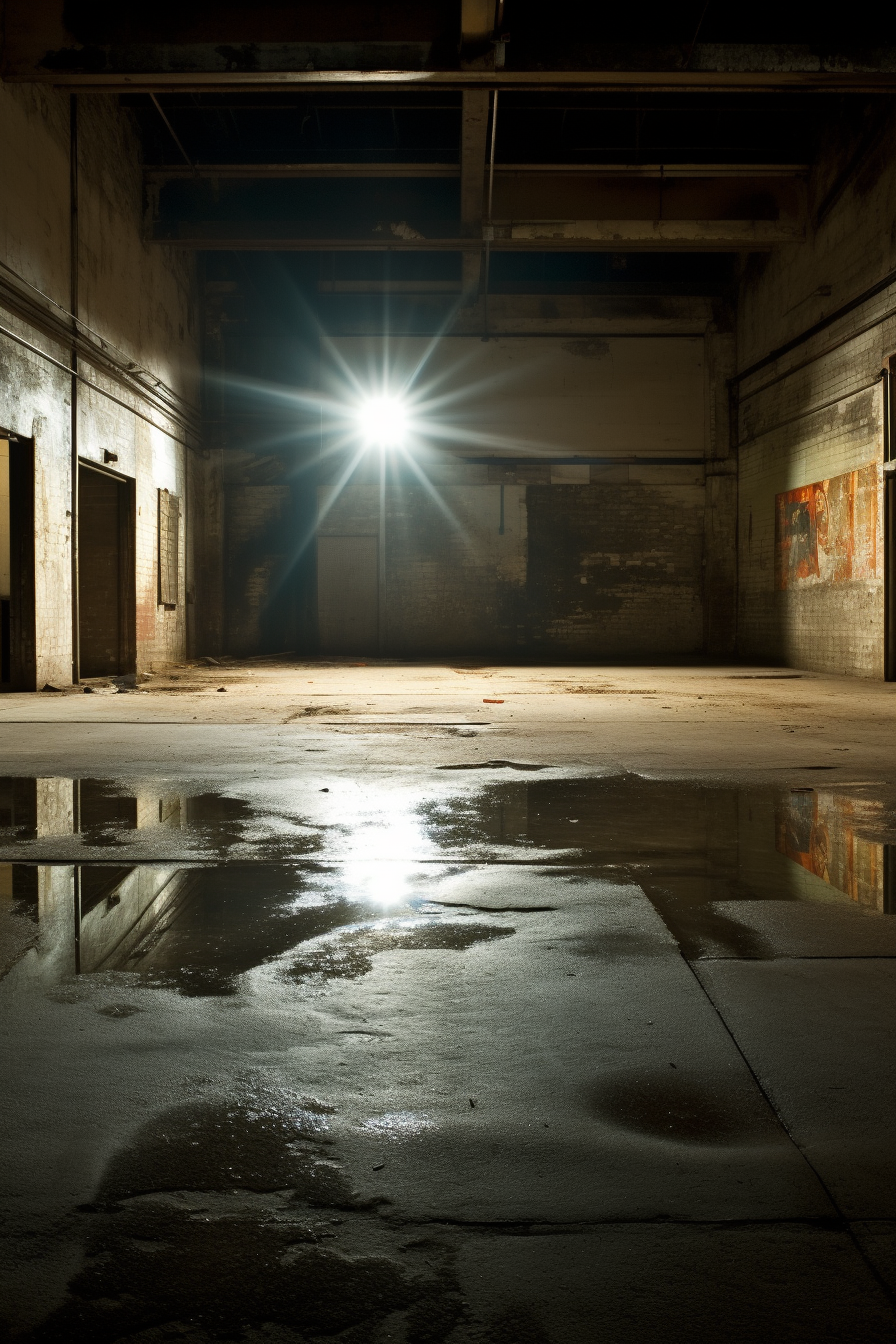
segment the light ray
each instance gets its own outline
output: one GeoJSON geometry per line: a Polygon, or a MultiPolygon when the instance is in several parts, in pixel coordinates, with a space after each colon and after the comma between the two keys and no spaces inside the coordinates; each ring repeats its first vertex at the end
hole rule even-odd
{"type": "Polygon", "coordinates": [[[471,539],[463,525],[451,510],[446,501],[435,485],[424,472],[421,466],[412,453],[404,451],[402,455],[429,495],[446,518],[467,545],[472,547],[471,539]]]}

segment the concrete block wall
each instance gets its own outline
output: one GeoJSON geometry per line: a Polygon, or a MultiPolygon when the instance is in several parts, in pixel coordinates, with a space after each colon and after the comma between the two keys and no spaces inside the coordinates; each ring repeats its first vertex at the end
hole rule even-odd
{"type": "MultiPolygon", "coordinates": [[[[437,484],[438,499],[412,478],[390,479],[385,496],[385,648],[397,656],[482,652],[497,655],[537,654],[595,659],[656,653],[699,653],[703,646],[702,582],[705,491],[702,468],[662,467],[614,468],[616,479],[595,484],[550,484],[550,468],[543,468],[544,482],[489,482],[486,468],[453,463],[446,472],[451,482],[437,484]]],[[[332,486],[320,489],[318,536],[377,536],[379,528],[379,487],[372,482],[358,482],[333,495],[332,486]]],[[[534,467],[518,474],[531,477],[534,467]]]]}
{"type": "MultiPolygon", "coordinates": [[[[390,466],[386,494],[385,541],[385,649],[400,656],[464,652],[596,659],[657,654],[700,653],[710,638],[730,645],[734,596],[734,491],[705,488],[708,464],[733,488],[725,396],[718,434],[712,418],[716,389],[709,384],[703,338],[540,338],[491,340],[447,337],[436,346],[409,338],[397,345],[396,360],[425,367],[419,416],[443,421],[435,437],[441,451],[420,451],[417,466],[431,484],[426,488],[411,468],[390,466]],[[728,613],[707,630],[705,540],[709,527],[716,529],[709,555],[717,567],[712,583],[728,613]],[[488,461],[469,461],[476,452],[499,454],[488,461]],[[599,455],[623,460],[588,463],[599,455]]],[[[378,535],[379,500],[375,464],[364,463],[336,497],[332,481],[320,489],[318,535],[378,535]]],[[[370,341],[341,338],[334,343],[348,368],[369,367],[370,341]]],[[[715,364],[730,363],[730,335],[713,333],[715,364]]]]}
{"type": "Polygon", "coordinates": [[[776,496],[883,462],[882,392],[879,376],[885,358],[896,350],[896,159],[896,120],[892,120],[865,155],[860,146],[831,146],[809,183],[811,226],[806,244],[750,261],[743,274],[738,311],[739,368],[745,370],[823,321],[822,329],[739,382],[738,438],[739,472],[739,649],[743,656],[817,670],[880,678],[884,670],[883,499],[878,493],[876,563],[872,572],[853,579],[810,576],[782,587],[776,581],[776,496]],[[883,282],[879,291],[831,322],[825,320],[883,282]],[[858,167],[831,196],[839,175],[852,161],[858,167]]]}
{"type": "MultiPolygon", "coordinates": [[[[437,485],[438,499],[413,478],[391,479],[386,494],[385,537],[385,644],[389,652],[403,657],[426,653],[475,652],[514,654],[526,647],[527,511],[525,486],[489,484],[483,467],[458,465],[447,473],[453,480],[437,485]]],[[[319,536],[379,535],[379,487],[363,481],[344,489],[334,501],[329,488],[321,489],[319,536]]]]}
{"type": "Polygon", "coordinates": [[[291,549],[296,542],[292,521],[293,509],[291,489],[287,483],[249,484],[231,482],[227,489],[225,517],[227,566],[225,578],[225,643],[227,652],[241,657],[260,652],[275,652],[294,647],[295,614],[290,582],[291,549]]]}
{"type": "Polygon", "coordinates": [[[703,646],[702,571],[705,497],[701,469],[643,467],[637,472],[641,479],[622,484],[542,486],[528,488],[529,533],[529,637],[533,648],[584,657],[629,656],[657,653],[700,653],[703,646]],[[689,474],[691,483],[662,483],[662,474],[689,474]],[[650,481],[651,470],[661,475],[661,481],[650,481]]]}
{"type": "MultiPolygon", "coordinates": [[[[37,686],[70,682],[72,674],[71,479],[71,377],[54,362],[69,364],[69,344],[59,333],[68,321],[71,296],[70,247],[70,96],[42,85],[0,85],[0,167],[4,184],[0,213],[0,258],[17,277],[36,287],[56,305],[57,329],[29,321],[0,295],[0,324],[36,348],[31,350],[0,333],[0,430],[35,440],[37,686]]],[[[139,142],[128,115],[114,95],[89,93],[78,96],[78,286],[80,319],[127,360],[147,370],[176,408],[197,408],[198,347],[193,259],[142,242],[142,188],[139,142]]],[[[117,455],[112,470],[137,482],[136,539],[137,670],[183,659],[186,653],[188,510],[181,508],[181,575],[176,611],[166,612],[157,602],[157,490],[165,487],[185,499],[188,432],[131,384],[125,388],[110,372],[83,362],[78,399],[78,454],[84,459],[102,463],[107,452],[117,455]]]]}

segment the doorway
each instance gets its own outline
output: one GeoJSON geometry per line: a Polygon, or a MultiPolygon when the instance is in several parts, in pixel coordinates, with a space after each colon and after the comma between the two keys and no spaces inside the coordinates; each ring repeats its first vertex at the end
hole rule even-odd
{"type": "Polygon", "coordinates": [[[135,634],[136,594],[134,560],[134,533],[135,529],[134,482],[82,463],[79,467],[78,530],[79,676],[86,677],[123,675],[135,671],[135,634]]]}
{"type": "Polygon", "coordinates": [[[0,431],[0,687],[4,690],[35,690],[36,682],[34,489],[34,460],[33,443],[0,431]]]}
{"type": "Polygon", "coordinates": [[[335,654],[376,653],[378,648],[379,624],[378,537],[374,535],[319,536],[317,546],[318,576],[318,621],[321,652],[335,654]]]}

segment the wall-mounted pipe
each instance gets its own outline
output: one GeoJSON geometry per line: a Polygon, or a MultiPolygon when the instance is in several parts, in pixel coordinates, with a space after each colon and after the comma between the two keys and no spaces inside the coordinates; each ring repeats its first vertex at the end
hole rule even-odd
{"type": "Polygon", "coordinates": [[[70,289],[69,304],[72,318],[71,377],[71,415],[70,430],[71,452],[71,538],[72,682],[77,685],[80,680],[79,548],[78,543],[79,513],[78,416],[78,355],[76,343],[79,305],[79,250],[78,95],[74,93],[70,95],[70,289]]]}

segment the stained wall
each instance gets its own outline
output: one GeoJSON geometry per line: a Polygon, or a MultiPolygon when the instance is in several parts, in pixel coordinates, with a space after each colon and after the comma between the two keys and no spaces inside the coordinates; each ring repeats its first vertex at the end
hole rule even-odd
{"type": "MultiPolygon", "coordinates": [[[[77,287],[79,314],[89,344],[105,343],[108,357],[95,364],[82,357],[77,412],[78,455],[136,481],[136,544],[137,670],[184,658],[186,652],[189,542],[186,520],[182,523],[180,592],[173,612],[159,606],[157,584],[157,492],[164,487],[184,498],[187,491],[187,420],[197,409],[198,334],[195,319],[194,260],[142,242],[142,185],[139,144],[133,125],[114,94],[79,94],[77,124],[77,287]]],[[[4,185],[0,206],[0,238],[5,269],[0,272],[0,323],[11,335],[0,332],[0,430],[35,441],[37,686],[72,681],[72,383],[66,330],[71,328],[71,105],[69,96],[41,85],[0,85],[0,168],[4,185]]]]}
{"type": "Polygon", "coordinates": [[[738,318],[739,367],[748,374],[739,380],[739,649],[744,656],[822,671],[880,678],[884,673],[883,390],[880,375],[885,358],[896,349],[896,236],[891,225],[896,212],[896,123],[892,118],[872,144],[829,143],[809,181],[810,225],[807,243],[747,263],[741,283],[738,318]],[[804,563],[791,563],[801,545],[804,563]]]}
{"type": "MultiPolygon", "coordinates": [[[[603,658],[659,653],[698,654],[705,646],[706,479],[713,466],[704,336],[579,337],[442,338],[437,343],[406,339],[389,348],[393,383],[410,382],[420,434],[411,436],[410,462],[390,453],[385,494],[384,649],[403,656],[459,651],[603,658]]],[[[320,486],[318,531],[325,536],[377,535],[380,528],[376,452],[358,464],[348,485],[335,485],[344,464],[333,446],[333,478],[320,486]]],[[[381,367],[383,350],[362,337],[333,341],[342,368],[364,372],[381,367]]]]}

